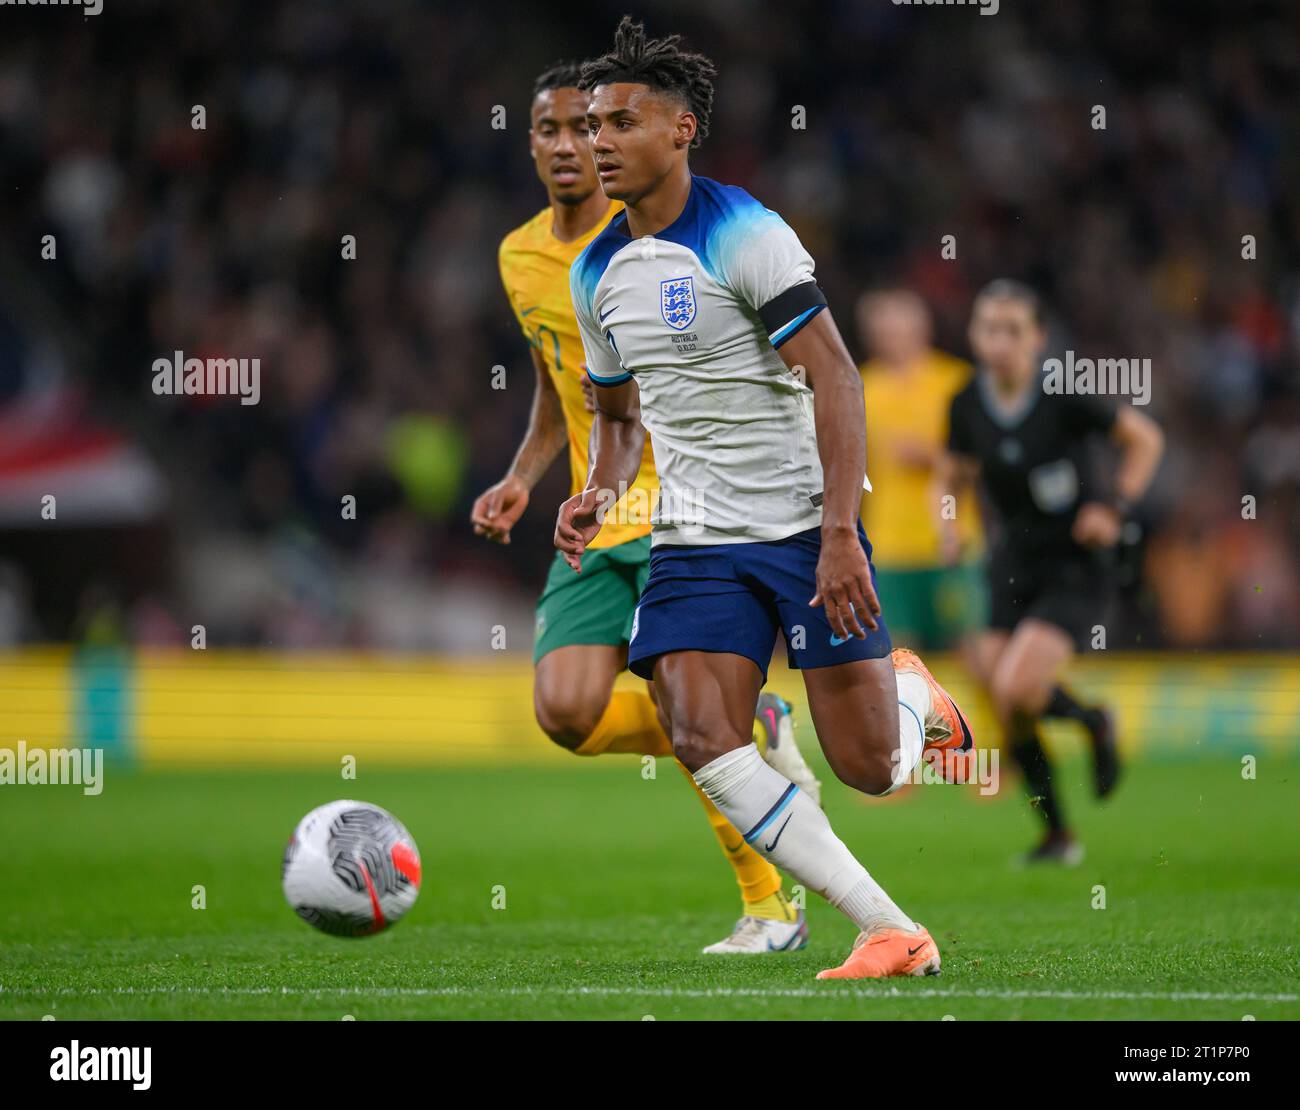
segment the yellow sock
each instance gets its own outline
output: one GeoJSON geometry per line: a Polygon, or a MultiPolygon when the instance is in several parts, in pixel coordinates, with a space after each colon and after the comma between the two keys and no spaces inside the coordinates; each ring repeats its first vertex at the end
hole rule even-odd
{"type": "Polygon", "coordinates": [[[698,786],[689,770],[679,762],[678,765],[696,791],[705,809],[709,823],[735,873],[745,906],[745,912],[749,914],[751,904],[763,902],[780,891],[782,879],[776,868],[746,843],[743,838],[698,786]]]}
{"type": "Polygon", "coordinates": [[[592,733],[575,751],[577,755],[592,756],[604,753],[631,753],[663,756],[672,754],[672,744],[660,724],[654,703],[645,690],[614,691],[605,710],[592,733]]]}
{"type": "MultiPolygon", "coordinates": [[[[776,890],[765,896],[755,896],[745,895],[745,912],[751,916],[790,923],[797,919],[797,910],[786,897],[778,884],[776,890]]],[[[768,740],[767,731],[756,717],[752,729],[752,738],[760,753],[765,753],[768,740]]]]}
{"type": "Polygon", "coordinates": [[[782,890],[778,890],[768,897],[755,902],[747,902],[745,908],[747,914],[756,917],[792,923],[797,919],[797,910],[786,897],[782,890]]]}

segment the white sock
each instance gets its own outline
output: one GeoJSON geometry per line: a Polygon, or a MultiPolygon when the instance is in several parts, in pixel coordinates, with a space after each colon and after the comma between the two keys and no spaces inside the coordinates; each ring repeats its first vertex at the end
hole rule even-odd
{"type": "Polygon", "coordinates": [[[912,932],[917,928],[880,887],[834,833],[824,812],[789,780],[765,763],[754,745],[747,744],[712,761],[693,775],[696,783],[751,846],[806,887],[822,895],[866,933],[883,928],[901,928],[912,932]]]}
{"type": "Polygon", "coordinates": [[[896,672],[899,708],[899,757],[894,767],[892,785],[884,794],[890,794],[910,780],[913,771],[921,759],[924,745],[924,722],[930,710],[931,698],[929,686],[921,675],[914,672],[896,672]]]}

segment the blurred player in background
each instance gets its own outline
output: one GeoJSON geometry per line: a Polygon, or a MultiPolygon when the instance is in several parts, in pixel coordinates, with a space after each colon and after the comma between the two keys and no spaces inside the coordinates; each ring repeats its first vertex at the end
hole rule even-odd
{"type": "Polygon", "coordinates": [[[878,590],[894,639],[932,650],[967,644],[981,622],[982,582],[978,562],[979,525],[975,514],[964,514],[957,523],[965,559],[955,566],[946,566],[940,556],[938,529],[928,515],[917,510],[928,502],[933,469],[942,453],[951,399],[971,379],[970,365],[931,346],[932,328],[929,310],[920,296],[909,290],[898,288],[867,292],[856,306],[859,332],[870,359],[860,367],[869,432],[867,462],[874,489],[862,499],[862,520],[877,552],[878,590]]]}
{"type": "MultiPolygon", "coordinates": [[[[583,352],[569,294],[569,265],[621,209],[598,189],[587,131],[587,94],[578,90],[578,66],[565,62],[544,72],[536,82],[531,110],[530,150],[550,204],[504,238],[499,251],[500,274],[511,304],[530,346],[537,381],[528,428],[508,474],[476,500],[471,512],[475,533],[508,544],[511,530],[527,507],[532,489],[567,445],[573,490],[581,489],[586,481],[592,416],[584,399],[583,352]]],[[[534,703],[539,725],[555,743],[582,756],[626,752],[669,757],[673,750],[649,690],[614,691],[615,678],[625,668],[634,608],[648,572],[650,513],[658,484],[648,438],[626,495],[610,509],[602,534],[587,553],[579,575],[557,553],[536,614],[534,703]]],[[[704,950],[713,953],[759,953],[800,949],[808,940],[804,914],[785,897],[779,872],[750,847],[696,786],[713,829],[742,891],[743,913],[730,937],[704,950]]],[[[766,758],[817,796],[820,786],[795,746],[789,706],[774,693],[760,696],[752,731],[766,758]]]]}
{"type": "Polygon", "coordinates": [[[989,561],[990,627],[978,640],[978,674],[990,693],[1010,753],[1022,771],[1031,797],[1046,826],[1046,836],[1024,861],[1077,864],[1083,849],[1066,825],[1037,722],[1049,714],[1083,723],[1091,738],[1095,793],[1104,798],[1116,785],[1120,763],[1108,712],[1082,704],[1059,681],[1075,650],[1087,646],[1094,627],[1103,623],[1114,592],[1113,552],[1129,509],[1146,491],[1162,454],[1163,436],[1157,425],[1130,405],[1112,406],[1092,396],[1046,391],[1040,370],[1047,337],[1040,300],[1030,287],[1002,279],[984,287],[974,302],[969,339],[979,367],[976,377],[952,400],[947,449],[936,470],[933,494],[946,559],[957,559],[961,540],[953,517],[940,503],[945,494],[955,495],[958,519],[970,511],[963,496],[977,479],[992,517],[986,530],[995,537],[989,561]],[[1110,437],[1120,452],[1111,495],[1099,488],[1091,473],[1090,446],[1100,437],[1110,437]]]}
{"type": "Polygon", "coordinates": [[[791,228],[742,189],[691,174],[688,153],[708,133],[713,97],[713,62],[681,47],[679,35],[648,41],[643,26],[624,16],[612,51],[583,66],[597,175],[606,194],[626,205],[572,265],[571,287],[590,377],[598,387],[587,486],[559,508],[555,545],[575,568],[601,531],[600,490],[617,488],[635,472],[650,430],[663,489],[654,526],[650,576],[638,604],[629,650],[629,667],[654,683],[671,724],[675,752],[715,804],[755,847],[850,918],[861,932],[844,965],[821,972],[822,979],[938,974],[940,955],[930,933],[901,910],[834,833],[825,813],[788,777],[763,762],[751,741],[751,712],[782,630],[791,667],[801,669],[820,743],[838,778],[865,793],[885,794],[909,780],[925,749],[970,751],[974,740],[958,709],[912,652],[893,651],[872,583],[871,549],[858,518],[866,461],[860,379],[813,276],[814,263],[791,228]]]}

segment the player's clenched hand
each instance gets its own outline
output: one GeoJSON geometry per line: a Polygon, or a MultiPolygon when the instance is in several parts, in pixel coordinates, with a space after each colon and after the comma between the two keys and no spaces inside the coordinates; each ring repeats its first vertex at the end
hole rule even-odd
{"type": "Polygon", "coordinates": [[[881,608],[871,581],[870,570],[866,555],[855,531],[823,534],[816,574],[817,591],[809,604],[813,606],[824,605],[827,619],[837,637],[843,640],[851,636],[862,639],[867,635],[862,624],[873,631],[879,629],[875,617],[880,614],[881,608]]]}
{"type": "Polygon", "coordinates": [[[511,474],[477,497],[471,511],[471,519],[475,534],[484,536],[494,542],[505,544],[510,542],[510,531],[525,510],[529,502],[529,490],[523,481],[511,474]]]}
{"type": "Polygon", "coordinates": [[[594,386],[587,372],[586,364],[581,365],[582,375],[581,373],[580,382],[583,393],[585,407],[588,412],[595,413],[596,409],[594,386]]]}
{"type": "Polygon", "coordinates": [[[581,557],[586,547],[599,531],[602,523],[597,514],[600,503],[599,491],[587,488],[562,503],[558,511],[554,542],[567,564],[577,572],[581,572],[581,557]]]}
{"type": "Polygon", "coordinates": [[[1076,543],[1089,548],[1102,548],[1114,546],[1118,542],[1121,529],[1121,521],[1119,515],[1111,506],[1098,502],[1089,502],[1082,505],[1077,512],[1072,528],[1072,536],[1076,543]]]}

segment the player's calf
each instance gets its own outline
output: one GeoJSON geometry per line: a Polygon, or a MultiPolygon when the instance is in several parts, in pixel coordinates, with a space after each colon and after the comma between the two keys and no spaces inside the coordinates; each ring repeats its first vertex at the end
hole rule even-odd
{"type": "Polygon", "coordinates": [[[897,727],[891,736],[892,748],[884,740],[875,744],[866,741],[855,748],[838,747],[825,752],[827,760],[836,776],[844,784],[860,792],[873,796],[885,795],[894,789],[899,757],[897,727]]]}
{"type": "Polygon", "coordinates": [[[1016,628],[994,667],[989,688],[995,710],[1004,726],[1016,715],[1039,716],[1047,709],[1056,685],[1056,678],[1073,654],[1073,640],[1060,628],[1036,618],[1025,618],[1016,628]]]}
{"type": "Polygon", "coordinates": [[[671,738],[675,757],[693,773],[728,753],[752,744],[755,709],[763,677],[757,666],[747,658],[723,653],[682,651],[665,654],[655,662],[654,679],[659,703],[671,726],[671,738]]]}
{"type": "Polygon", "coordinates": [[[1035,676],[1022,673],[1009,668],[1000,668],[995,672],[990,688],[990,697],[999,720],[1005,722],[1018,715],[1037,717],[1042,712],[1050,696],[1051,688],[1050,679],[1040,680],[1035,676]]]}
{"type": "Polygon", "coordinates": [[[921,753],[920,724],[910,715],[907,722],[912,730],[905,745],[900,725],[903,714],[894,669],[889,658],[874,658],[847,662],[836,666],[804,669],[803,675],[815,726],[827,761],[838,778],[853,789],[874,796],[889,792],[911,770],[921,753]]]}
{"type": "MultiPolygon", "coordinates": [[[[590,739],[606,717],[614,699],[613,688],[621,664],[618,649],[603,645],[567,645],[550,650],[538,660],[535,669],[533,689],[534,714],[539,726],[553,742],[567,750],[576,751],[590,739]]],[[[606,725],[617,725],[616,721],[606,721],[606,725]]]]}

